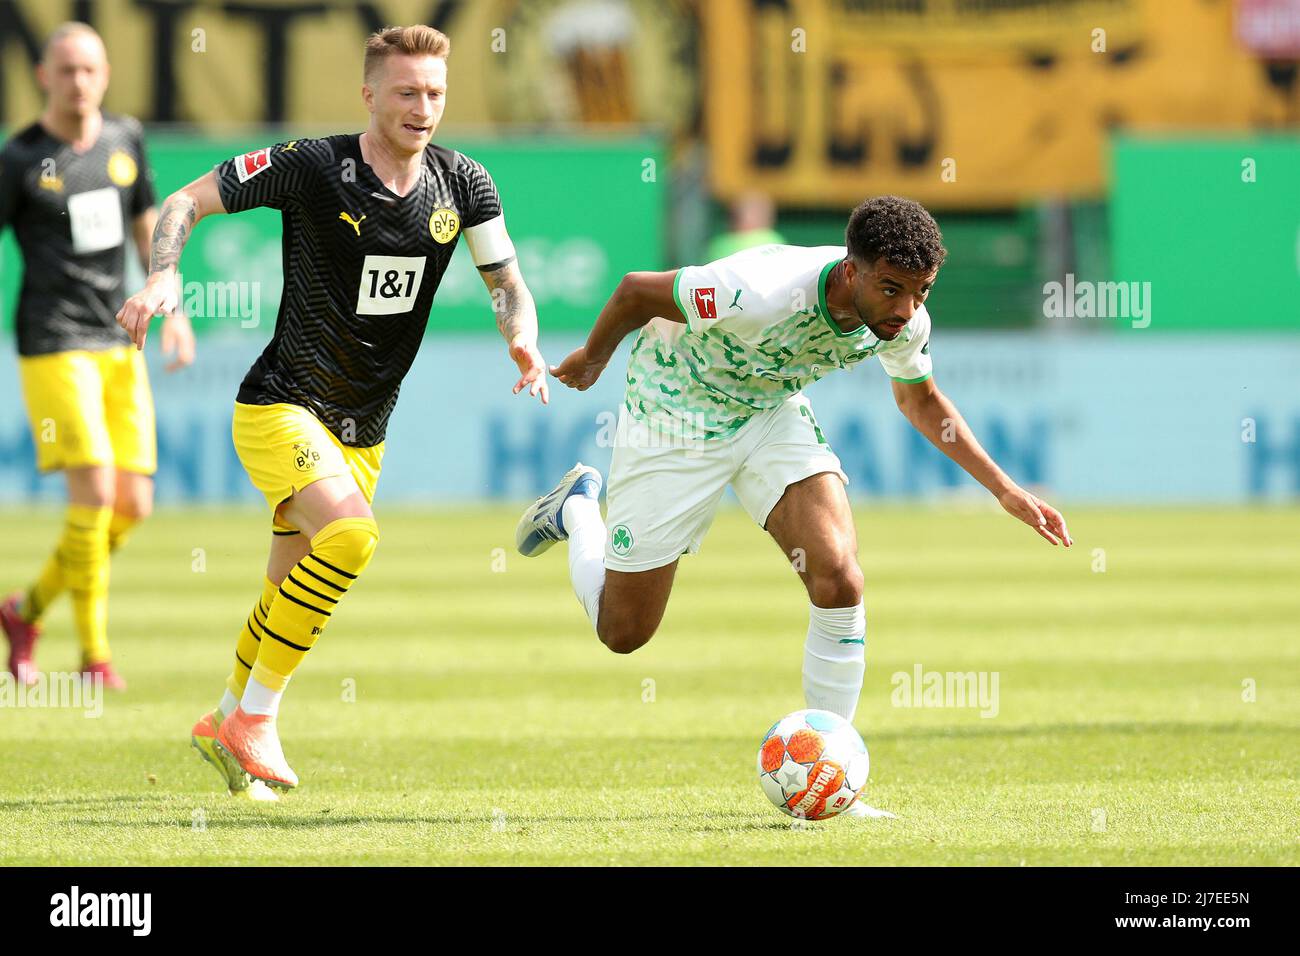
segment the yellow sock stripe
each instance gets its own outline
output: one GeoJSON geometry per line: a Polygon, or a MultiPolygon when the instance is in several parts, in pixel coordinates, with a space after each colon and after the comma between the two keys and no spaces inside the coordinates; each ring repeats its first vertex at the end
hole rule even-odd
{"type": "Polygon", "coordinates": [[[260,622],[258,615],[262,608],[260,603],[255,605],[245,623],[245,629],[250,636],[255,640],[260,640],[259,632],[260,622]]]}
{"type": "Polygon", "coordinates": [[[269,628],[264,626],[265,633],[275,640],[288,647],[301,652],[305,652],[310,650],[310,646],[306,646],[300,645],[288,640],[280,635],[276,633],[269,628]]]}
{"type": "Polygon", "coordinates": [[[345,593],[347,589],[347,585],[338,585],[313,571],[303,563],[301,561],[296,567],[296,569],[316,580],[316,581],[328,586],[341,594],[345,593]]]}
{"type": "Polygon", "coordinates": [[[286,581],[290,582],[296,586],[297,588],[331,604],[337,604],[338,600],[308,586],[294,577],[291,570],[286,577],[286,581]]]}
{"type": "MultiPolygon", "coordinates": [[[[351,581],[356,579],[357,575],[343,570],[323,560],[313,553],[309,553],[304,560],[310,559],[332,572],[351,581]]],[[[348,586],[344,585],[342,589],[348,586]]]]}
{"type": "Polygon", "coordinates": [[[61,560],[66,564],[84,564],[96,561],[101,553],[99,542],[93,539],[89,541],[74,539],[69,541],[65,541],[60,551],[61,560]]]}
{"type": "Polygon", "coordinates": [[[326,617],[331,616],[331,612],[319,608],[290,594],[281,587],[280,596],[308,610],[326,617]]]}
{"type": "Polygon", "coordinates": [[[338,600],[306,586],[294,578],[291,570],[286,577],[279,590],[279,594],[296,604],[327,617],[331,615],[331,611],[316,605],[322,601],[335,606],[338,600]],[[290,592],[289,587],[294,589],[295,594],[290,592]]]}
{"type": "MultiPolygon", "coordinates": [[[[290,593],[290,587],[301,588],[303,587],[294,580],[294,572],[290,571],[279,587],[279,596],[314,613],[324,615],[327,619],[331,613],[323,607],[317,607],[314,601],[308,600],[309,596],[307,589],[303,588],[303,593],[290,593]]],[[[325,598],[332,604],[339,604],[330,598],[325,598]]]]}

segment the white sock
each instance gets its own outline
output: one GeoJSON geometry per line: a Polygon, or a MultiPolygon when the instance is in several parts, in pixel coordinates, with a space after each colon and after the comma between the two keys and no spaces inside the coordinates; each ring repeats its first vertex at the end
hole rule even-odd
{"type": "Polygon", "coordinates": [[[597,500],[581,495],[573,495],[562,506],[561,520],[568,535],[568,548],[570,575],[574,590],[594,627],[597,623],[600,602],[605,580],[604,554],[606,529],[597,500]]]}
{"type": "Polygon", "coordinates": [[[864,604],[860,601],[856,606],[844,608],[822,608],[811,605],[810,622],[806,643],[803,668],[803,686],[807,708],[827,710],[852,721],[861,691],[865,669],[865,636],[866,628],[864,604]]]}
{"type": "Polygon", "coordinates": [[[250,676],[239,706],[248,714],[263,715],[276,717],[283,692],[272,690],[250,676]]]}
{"type": "Polygon", "coordinates": [[[223,719],[233,712],[239,704],[239,700],[235,698],[232,692],[227,688],[217,708],[223,719]]]}

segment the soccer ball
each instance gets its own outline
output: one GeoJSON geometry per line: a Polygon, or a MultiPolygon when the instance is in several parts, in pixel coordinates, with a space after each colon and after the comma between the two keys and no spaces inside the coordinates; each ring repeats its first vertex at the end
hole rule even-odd
{"type": "Polygon", "coordinates": [[[810,820],[828,819],[844,811],[856,800],[868,777],[869,757],[865,743],[854,727],[844,718],[825,710],[800,710],[786,716],[773,725],[764,738],[757,758],[759,781],[764,793],[781,810],[790,816],[810,820]]]}

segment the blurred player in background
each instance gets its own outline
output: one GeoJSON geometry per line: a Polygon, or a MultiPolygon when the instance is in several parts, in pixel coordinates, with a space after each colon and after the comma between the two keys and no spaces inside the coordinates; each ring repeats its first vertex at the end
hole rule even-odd
{"type": "MultiPolygon", "coordinates": [[[[799,571],[811,603],[802,674],[806,705],[853,719],[864,677],[866,624],[855,528],[840,461],[827,443],[802,389],[830,372],[875,356],[890,377],[896,405],[912,425],[995,496],[1003,508],[1053,544],[1072,544],[1061,514],[1014,482],[984,451],[954,405],[934,384],[929,346],[931,322],[924,304],[946,254],[937,224],[923,206],[894,196],[863,202],[849,217],[845,246],[803,247],[769,244],[695,268],[627,275],[603,309],[587,342],[551,371],[564,384],[583,391],[595,382],[626,333],[642,328],[632,352],[610,473],[607,530],[597,503],[601,474],[579,462],[551,493],[526,510],[517,529],[517,548],[530,557],[567,538],[573,586],[605,646],[629,654],[650,640],[663,617],[680,555],[697,552],[728,484],[755,522],[770,534],[799,571]]],[[[849,815],[877,815],[864,804],[854,804],[849,815]]]]}
{"type": "Polygon", "coordinates": [[[730,210],[729,230],[711,240],[706,250],[706,255],[709,261],[721,259],[743,250],[769,244],[783,244],[787,241],[775,228],[776,219],[774,203],[769,196],[760,192],[751,192],[742,196],[733,203],[730,210]]]}
{"type": "MultiPolygon", "coordinates": [[[[110,554],[121,546],[132,526],[151,513],[156,452],[153,406],[144,359],[113,319],[124,295],[126,245],[131,239],[147,268],[150,236],[157,219],[151,173],[145,155],[141,125],[136,120],[100,111],[110,75],[102,38],[86,24],[70,23],[58,27],[47,42],[36,76],[48,99],[41,119],[12,136],[0,154],[0,229],[12,223],[26,267],[15,319],[22,386],[40,472],[64,471],[69,501],[62,535],[35,582],[0,605],[0,621],[9,643],[8,667],[18,680],[33,683],[37,676],[33,655],[42,617],[59,593],[68,591],[81,647],[83,672],[118,690],[126,685],[111,664],[106,619],[110,554]]],[[[187,319],[177,311],[163,325],[163,351],[176,354],[169,371],[192,362],[195,342],[187,319]]]]}
{"type": "Polygon", "coordinates": [[[263,590],[237,640],[233,671],[218,707],[198,720],[191,741],[222,774],[232,792],[266,797],[265,786],[293,788],[299,780],[284,758],[275,720],[288,681],[327,624],[333,611],[370,562],[379,536],[371,505],[380,471],[385,432],[402,380],[419,349],[436,291],[461,233],[492,297],[499,329],[521,374],[513,389],[548,400],[545,366],[538,350],[535,304],[521,276],[493,180],[483,167],[461,153],[430,143],[444,110],[450,41],[427,25],[386,29],[367,40],[362,95],[371,118],[366,132],[290,141],[230,159],[166,199],[157,229],[146,288],[128,300],[117,318],[141,347],[153,315],[171,315],[177,304],[176,269],[183,246],[200,218],[264,206],[282,210],[284,289],[274,336],[241,384],[234,409],[233,439],[241,461],[273,512],[271,548],[263,590]]]}

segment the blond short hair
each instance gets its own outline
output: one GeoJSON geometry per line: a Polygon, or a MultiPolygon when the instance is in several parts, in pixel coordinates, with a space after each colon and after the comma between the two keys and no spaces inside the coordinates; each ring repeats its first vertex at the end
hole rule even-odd
{"type": "Polygon", "coordinates": [[[46,63],[53,47],[62,40],[72,36],[82,35],[93,37],[103,47],[103,40],[95,29],[86,23],[78,21],[68,21],[57,26],[47,39],[42,52],[41,61],[46,63]]]}
{"type": "Polygon", "coordinates": [[[366,83],[370,81],[381,64],[393,55],[427,55],[446,59],[450,52],[450,39],[441,31],[426,25],[414,25],[406,27],[389,27],[372,34],[366,41],[363,73],[366,83]]]}

